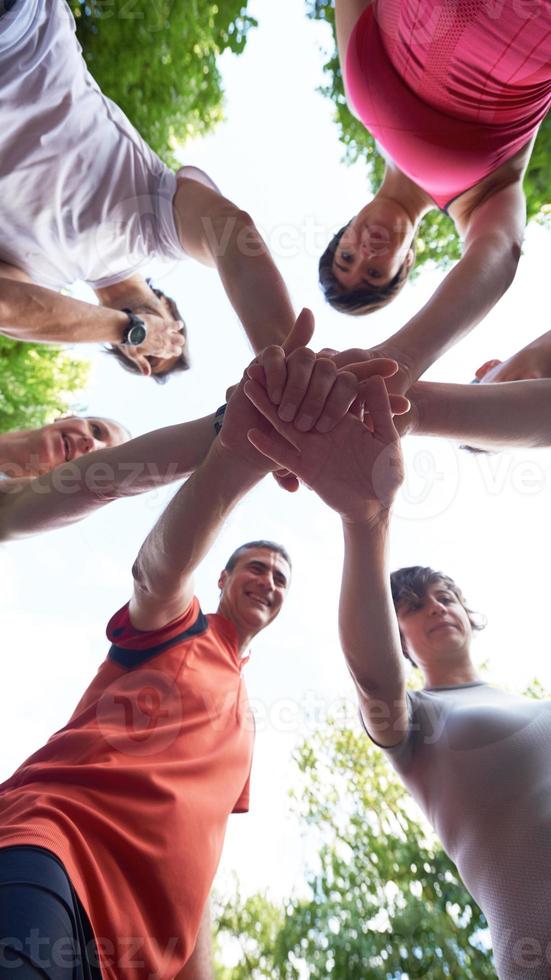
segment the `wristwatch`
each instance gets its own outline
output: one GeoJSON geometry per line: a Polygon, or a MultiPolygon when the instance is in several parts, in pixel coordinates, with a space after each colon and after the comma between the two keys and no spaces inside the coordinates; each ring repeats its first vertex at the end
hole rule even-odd
{"type": "Polygon", "coordinates": [[[123,333],[122,345],[136,347],[144,343],[147,336],[147,328],[143,319],[138,316],[129,309],[122,310],[127,316],[129,322],[123,333]]]}

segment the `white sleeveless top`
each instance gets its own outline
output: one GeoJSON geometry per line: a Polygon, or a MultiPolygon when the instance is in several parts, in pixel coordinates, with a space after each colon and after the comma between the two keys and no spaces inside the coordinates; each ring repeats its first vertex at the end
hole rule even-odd
{"type": "Polygon", "coordinates": [[[102,93],[86,67],[76,36],[74,19],[64,0],[16,0],[15,6],[0,19],[0,259],[23,269],[36,283],[57,289],[80,278],[94,286],[108,285],[126,278],[153,257],[176,259],[186,255],[178,241],[172,210],[172,199],[176,189],[176,178],[135,130],[121,110],[102,93]]]}

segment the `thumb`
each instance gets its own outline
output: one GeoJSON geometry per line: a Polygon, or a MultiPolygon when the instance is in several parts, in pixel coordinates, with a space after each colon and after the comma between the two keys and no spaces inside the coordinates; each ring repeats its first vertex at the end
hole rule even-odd
{"type": "Polygon", "coordinates": [[[298,348],[308,346],[314,332],[315,322],[313,314],[311,310],[304,308],[297,319],[290,333],[282,346],[287,355],[298,348]]]}
{"type": "Polygon", "coordinates": [[[292,473],[296,473],[301,457],[301,454],[282,437],[273,430],[271,434],[267,434],[254,427],[247,432],[247,437],[250,443],[263,455],[270,459],[280,469],[288,470],[292,473]]]}

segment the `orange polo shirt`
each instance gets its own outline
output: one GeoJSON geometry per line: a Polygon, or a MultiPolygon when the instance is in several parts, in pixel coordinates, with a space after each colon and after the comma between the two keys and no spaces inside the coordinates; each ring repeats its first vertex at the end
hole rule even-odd
{"type": "Polygon", "coordinates": [[[51,850],[63,863],[90,920],[98,946],[103,975],[108,980],[172,980],[192,953],[203,911],[218,864],[229,813],[247,811],[254,734],[233,624],[220,615],[203,616],[196,598],[181,618],[154,632],[139,632],[130,623],[127,605],[113,616],[106,632],[114,645],[66,726],[52,736],[43,748],[30,757],[0,788],[0,847],[30,843],[51,850]]]}

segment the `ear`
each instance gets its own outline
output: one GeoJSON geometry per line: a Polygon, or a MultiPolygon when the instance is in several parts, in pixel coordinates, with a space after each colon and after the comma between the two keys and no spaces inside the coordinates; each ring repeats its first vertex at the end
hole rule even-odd
{"type": "Polygon", "coordinates": [[[413,265],[415,260],[415,254],[414,249],[410,247],[406,255],[405,266],[408,272],[409,272],[413,265]]]}
{"type": "Polygon", "coordinates": [[[225,568],[220,574],[218,581],[218,589],[223,590],[226,581],[228,576],[228,572],[225,568]]]}
{"type": "Polygon", "coordinates": [[[139,372],[143,376],[150,376],[152,373],[151,365],[147,357],[135,349],[127,347],[123,349],[124,356],[130,361],[135,364],[139,372]]]}
{"type": "Polygon", "coordinates": [[[478,380],[482,380],[488,372],[498,366],[502,363],[499,359],[492,359],[487,361],[476,371],[475,376],[478,380]]]}

